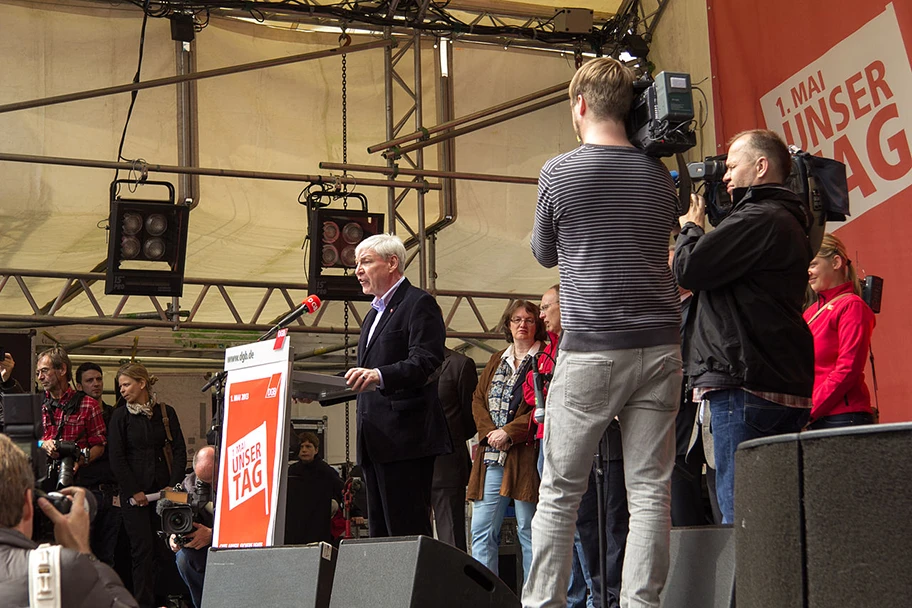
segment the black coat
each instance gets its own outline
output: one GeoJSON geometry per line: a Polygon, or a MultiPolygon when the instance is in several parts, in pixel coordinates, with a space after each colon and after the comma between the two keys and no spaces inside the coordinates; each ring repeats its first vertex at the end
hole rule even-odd
{"type": "Polygon", "coordinates": [[[342,509],[343,495],[343,482],[338,473],[329,465],[320,459],[309,463],[297,462],[288,468],[288,487],[286,503],[284,544],[292,545],[332,541],[331,526],[331,502],[334,498],[342,509]]]}
{"type": "Polygon", "coordinates": [[[801,200],[788,189],[775,185],[753,186],[739,199],[743,191],[736,189],[733,199],[739,201],[727,218],[708,234],[691,222],[685,225],[676,243],[674,270],[679,285],[694,292],[686,334],[685,373],[696,386],[717,387],[727,386],[811,397],[814,379],[814,355],[813,338],[802,316],[809,264],[813,254],[805,231],[807,214],[801,200]]]}
{"type": "Polygon", "coordinates": [[[453,450],[451,454],[438,457],[435,461],[433,488],[455,487],[466,487],[468,480],[471,462],[465,442],[476,434],[476,428],[472,408],[473,395],[478,383],[478,376],[474,360],[447,348],[438,380],[438,392],[448,423],[453,450]]]}
{"type": "Polygon", "coordinates": [[[173,440],[172,447],[173,459],[170,475],[164,456],[163,448],[166,442],[166,437],[160,405],[155,403],[151,420],[143,415],[131,414],[125,405],[114,409],[108,431],[108,444],[111,467],[120,486],[122,499],[126,501],[138,492],[153,493],[165,488],[181,484],[184,479],[187,462],[186,448],[179,421],[175,411],[171,406],[166,405],[173,440]]]}
{"type": "Polygon", "coordinates": [[[365,449],[374,463],[386,463],[451,453],[452,446],[443,409],[438,397],[438,386],[435,373],[443,361],[445,337],[445,328],[440,308],[430,294],[412,286],[407,279],[400,284],[381,318],[369,344],[365,342],[377,314],[372,308],[364,320],[358,350],[358,366],[368,368],[377,368],[382,375],[385,389],[360,394],[357,399],[358,443],[359,464],[365,449]]]}

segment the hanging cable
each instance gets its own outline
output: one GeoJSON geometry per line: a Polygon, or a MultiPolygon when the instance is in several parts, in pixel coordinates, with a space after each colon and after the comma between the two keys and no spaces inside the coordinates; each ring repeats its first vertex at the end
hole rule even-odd
{"type": "MultiPolygon", "coordinates": [[[[149,5],[151,0],[145,0],[143,4],[143,19],[141,31],[138,58],[137,69],[132,83],[139,83],[140,81],[144,50],[144,45],[146,30],[149,14],[149,5]]],[[[131,93],[131,99],[118,149],[117,156],[117,161],[126,161],[130,160],[123,157],[123,149],[125,144],[125,140],[132,113],[137,97],[138,91],[134,89],[131,93]]],[[[115,172],[115,182],[119,176],[119,168],[115,172]]]]}

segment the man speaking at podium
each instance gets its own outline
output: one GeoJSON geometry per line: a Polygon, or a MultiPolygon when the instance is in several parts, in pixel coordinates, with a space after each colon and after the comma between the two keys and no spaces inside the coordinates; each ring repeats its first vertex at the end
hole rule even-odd
{"type": "Polygon", "coordinates": [[[347,370],[345,377],[351,389],[357,392],[357,451],[367,488],[369,533],[371,537],[422,535],[432,536],[430,513],[432,483],[435,457],[452,451],[445,415],[438,397],[436,373],[444,358],[445,327],[439,306],[430,294],[411,285],[402,272],[407,250],[396,235],[378,234],[365,239],[356,249],[357,268],[355,273],[364,293],[375,296],[370,310],[363,323],[358,348],[358,366],[347,370]]]}

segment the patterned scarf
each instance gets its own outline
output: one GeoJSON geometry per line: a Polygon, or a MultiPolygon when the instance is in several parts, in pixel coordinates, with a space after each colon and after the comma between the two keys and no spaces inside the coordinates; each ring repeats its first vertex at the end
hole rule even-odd
{"type": "Polygon", "coordinates": [[[154,403],[151,399],[148,403],[127,403],[126,406],[129,412],[136,415],[144,415],[150,420],[152,416],[154,403]]]}

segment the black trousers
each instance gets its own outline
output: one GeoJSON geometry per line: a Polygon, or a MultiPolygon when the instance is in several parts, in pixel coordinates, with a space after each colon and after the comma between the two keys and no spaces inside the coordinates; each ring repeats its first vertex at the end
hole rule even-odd
{"type": "Polygon", "coordinates": [[[440,541],[465,551],[467,550],[465,509],[466,505],[466,487],[457,488],[446,487],[438,488],[433,488],[432,493],[433,510],[437,536],[440,541]]]}
{"type": "Polygon", "coordinates": [[[160,528],[160,519],[155,511],[155,507],[150,505],[144,507],[132,506],[122,501],[121,513],[125,530],[130,543],[132,563],[133,594],[141,608],[155,607],[155,585],[158,568],[156,557],[155,544],[162,542],[157,538],[156,533],[160,528]]]}
{"type": "Polygon", "coordinates": [[[90,544],[93,553],[101,561],[111,566],[114,566],[114,558],[122,523],[121,508],[114,507],[112,503],[113,496],[110,492],[106,492],[96,489],[90,490],[95,497],[98,507],[96,515],[91,525],[90,544]]]}
{"type": "Polygon", "coordinates": [[[372,538],[398,536],[424,535],[429,537],[433,535],[431,520],[431,493],[435,456],[385,463],[372,462],[367,450],[363,450],[361,464],[367,491],[369,533],[372,538]]]}

